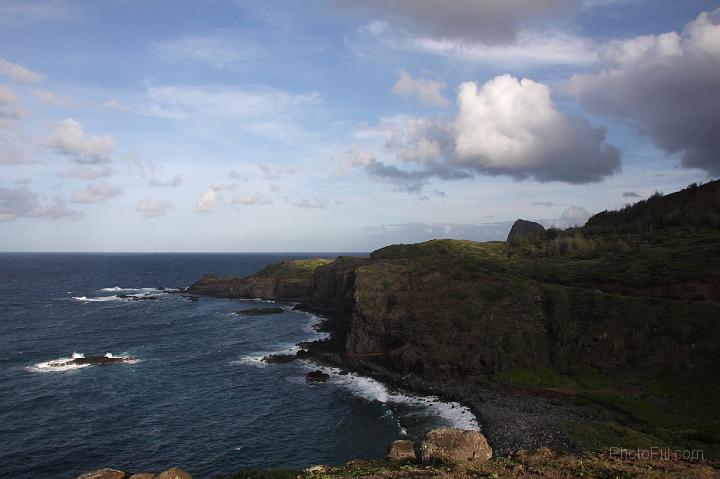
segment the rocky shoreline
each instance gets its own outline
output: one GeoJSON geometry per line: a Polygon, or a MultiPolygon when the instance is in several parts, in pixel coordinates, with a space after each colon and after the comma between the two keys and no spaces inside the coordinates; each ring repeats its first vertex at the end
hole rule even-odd
{"type": "MultiPolygon", "coordinates": [[[[654,479],[673,477],[708,479],[720,477],[719,463],[698,459],[687,460],[676,455],[663,456],[649,451],[618,451],[607,453],[559,454],[547,448],[542,448],[535,452],[519,451],[515,454],[503,456],[494,451],[481,432],[447,428],[440,428],[428,432],[421,442],[409,440],[397,440],[389,445],[385,461],[354,460],[340,466],[314,465],[301,471],[262,469],[240,471],[227,479],[474,479],[481,477],[497,478],[502,477],[525,479],[543,477],[552,479],[599,478],[619,478],[654,479]]],[[[120,470],[104,468],[81,475],[77,479],[192,479],[190,474],[180,468],[172,468],[158,474],[148,473],[131,474],[120,470]]]]}
{"type": "MultiPolygon", "coordinates": [[[[346,357],[332,347],[333,342],[326,340],[299,344],[302,349],[297,353],[296,358],[308,360],[320,365],[334,367],[369,377],[392,388],[410,395],[438,397],[442,401],[457,402],[467,407],[476,417],[494,450],[503,455],[512,454],[520,450],[534,451],[544,447],[559,451],[579,451],[581,447],[562,431],[562,426],[570,422],[588,417],[591,411],[577,404],[572,397],[542,397],[532,393],[518,390],[499,390],[476,385],[469,385],[458,382],[439,384],[427,381],[413,374],[400,374],[371,362],[346,357]]],[[[326,325],[319,328],[326,329],[326,325]]]]}

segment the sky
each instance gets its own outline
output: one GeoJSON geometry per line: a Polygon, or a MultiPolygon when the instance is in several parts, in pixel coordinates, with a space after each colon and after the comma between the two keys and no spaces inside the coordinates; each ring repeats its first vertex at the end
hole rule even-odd
{"type": "Polygon", "coordinates": [[[720,177],[720,0],[673,0],[247,0],[1,0],[0,5],[0,251],[181,252],[363,252],[392,243],[408,243],[437,238],[504,240],[514,219],[522,218],[561,228],[583,223],[591,214],[720,177]]]}

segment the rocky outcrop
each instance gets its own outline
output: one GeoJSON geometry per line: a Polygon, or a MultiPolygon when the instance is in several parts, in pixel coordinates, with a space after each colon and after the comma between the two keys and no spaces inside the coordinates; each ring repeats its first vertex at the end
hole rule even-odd
{"type": "Polygon", "coordinates": [[[329,379],[329,375],[319,370],[315,370],[317,371],[312,371],[307,373],[306,376],[306,380],[309,382],[325,382],[329,379]]]}
{"type": "Polygon", "coordinates": [[[519,219],[513,224],[507,238],[507,242],[511,242],[523,239],[541,238],[545,233],[545,229],[540,223],[519,219]]]}
{"type": "Polygon", "coordinates": [[[417,458],[415,450],[415,443],[411,440],[396,440],[389,446],[386,458],[389,462],[396,463],[416,462],[417,458]]]}
{"type": "Polygon", "coordinates": [[[421,458],[424,463],[432,463],[436,462],[457,465],[475,465],[490,460],[492,456],[492,450],[486,439],[480,432],[467,430],[441,428],[430,431],[420,445],[421,458]]]}
{"type": "Polygon", "coordinates": [[[232,298],[253,298],[276,299],[291,301],[309,301],[314,291],[313,283],[315,270],[320,266],[330,263],[333,260],[318,258],[313,259],[284,261],[270,265],[254,275],[243,278],[221,278],[209,273],[189,287],[186,292],[190,294],[232,298]]]}

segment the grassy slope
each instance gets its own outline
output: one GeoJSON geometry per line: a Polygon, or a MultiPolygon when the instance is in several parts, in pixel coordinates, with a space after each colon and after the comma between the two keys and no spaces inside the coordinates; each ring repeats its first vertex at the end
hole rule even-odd
{"type": "Polygon", "coordinates": [[[271,277],[284,280],[291,279],[306,279],[311,278],[315,270],[319,267],[333,262],[333,259],[321,258],[304,259],[290,260],[283,261],[269,265],[255,275],[257,277],[271,277]]]}

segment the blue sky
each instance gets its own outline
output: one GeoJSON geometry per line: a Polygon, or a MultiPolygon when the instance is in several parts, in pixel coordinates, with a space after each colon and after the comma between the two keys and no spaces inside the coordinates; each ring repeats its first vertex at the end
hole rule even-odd
{"type": "Polygon", "coordinates": [[[720,149],[715,132],[720,124],[720,1],[628,0],[447,0],[187,1],[151,0],[4,0],[0,5],[0,251],[368,251],[386,244],[449,237],[483,240],[503,239],[512,221],[520,217],[563,227],[583,222],[591,214],[720,176],[720,149]]]}

